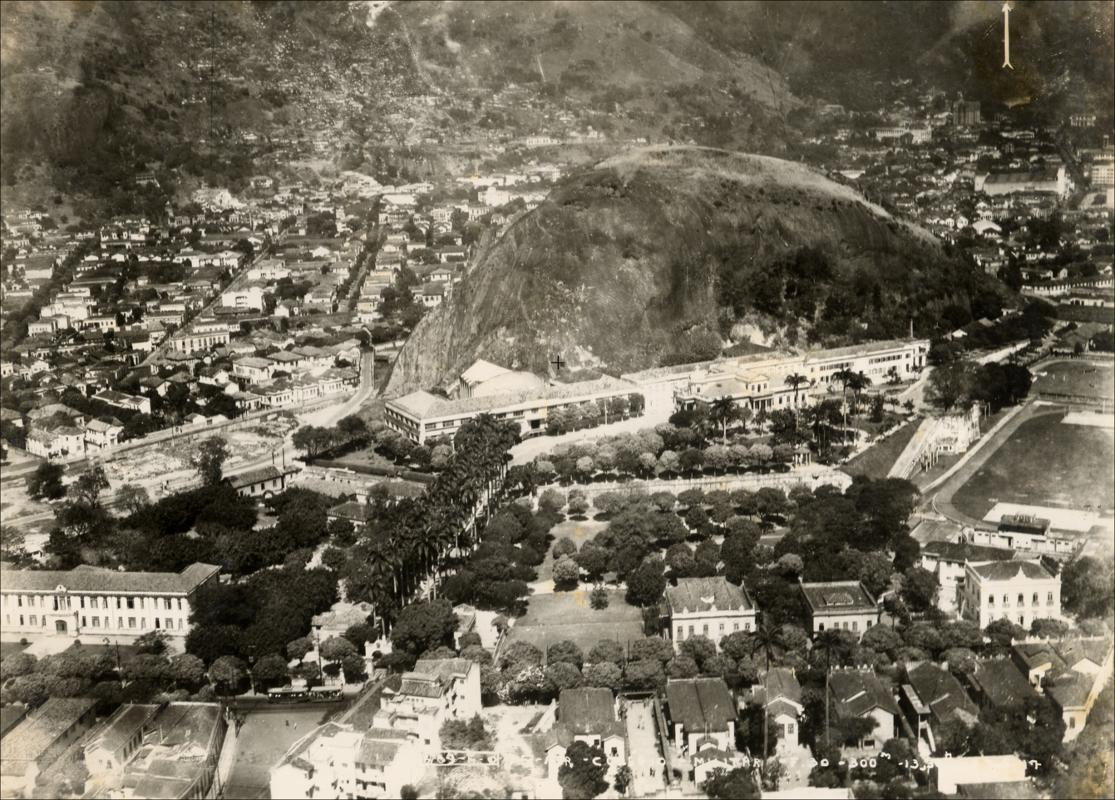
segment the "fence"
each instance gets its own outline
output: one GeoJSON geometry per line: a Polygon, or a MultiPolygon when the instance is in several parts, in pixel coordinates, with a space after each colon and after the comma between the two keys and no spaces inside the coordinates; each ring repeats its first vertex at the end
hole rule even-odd
{"type": "Polygon", "coordinates": [[[739,475],[716,475],[691,478],[636,480],[621,482],[564,485],[554,484],[542,488],[554,488],[564,492],[578,490],[590,500],[600,494],[611,492],[643,492],[649,494],[659,491],[678,493],[687,489],[696,488],[706,491],[743,489],[752,490],[768,487],[779,488],[786,492],[798,486],[804,486],[812,491],[823,485],[831,485],[843,491],[853,482],[851,476],[841,471],[817,465],[810,465],[796,468],[784,473],[747,473],[739,475]]]}

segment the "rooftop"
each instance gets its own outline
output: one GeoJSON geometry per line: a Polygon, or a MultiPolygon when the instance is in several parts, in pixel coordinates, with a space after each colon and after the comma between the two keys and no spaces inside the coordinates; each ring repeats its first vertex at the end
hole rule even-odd
{"type": "Polygon", "coordinates": [[[971,724],[978,718],[978,709],[968,696],[956,678],[949,672],[930,662],[913,662],[907,665],[907,680],[938,722],[942,723],[953,717],[958,717],[971,724]]]}
{"type": "Polygon", "coordinates": [[[387,406],[401,412],[421,419],[480,413],[534,401],[559,400],[572,400],[601,393],[610,393],[634,392],[637,387],[625,381],[606,376],[597,379],[566,384],[553,383],[537,391],[513,393],[453,400],[436,396],[426,391],[418,391],[387,401],[387,406]]]}
{"type": "Polygon", "coordinates": [[[715,609],[720,610],[732,610],[753,611],[754,606],[743,587],[732,584],[722,577],[709,578],[683,578],[678,580],[677,586],[666,586],[666,599],[672,613],[687,612],[703,612],[715,609]]]}
{"type": "Polygon", "coordinates": [[[615,722],[614,699],[611,690],[606,688],[576,688],[562,690],[559,697],[558,718],[561,724],[574,734],[601,733],[603,729],[610,727],[615,722]]]}
{"type": "Polygon", "coordinates": [[[732,696],[723,678],[673,679],[668,681],[666,691],[670,719],[675,724],[682,724],[687,732],[706,731],[726,731],[729,723],[736,719],[736,711],[732,696]]]}
{"type": "Polygon", "coordinates": [[[20,774],[24,771],[15,762],[28,762],[38,760],[62,736],[68,732],[79,720],[93,709],[97,701],[90,698],[50,698],[13,728],[3,740],[3,762],[16,768],[20,774]]]}
{"type": "Polygon", "coordinates": [[[862,717],[877,707],[896,716],[899,711],[892,694],[883,684],[874,672],[866,670],[837,670],[830,673],[829,686],[835,709],[840,717],[862,717]]]}
{"type": "Polygon", "coordinates": [[[970,568],[985,581],[1011,581],[1019,579],[1034,580],[1054,580],[1054,576],[1049,573],[1040,563],[1032,561],[1013,561],[999,561],[980,563],[969,563],[970,568]]]}
{"type": "Polygon", "coordinates": [[[813,614],[852,613],[859,611],[877,611],[878,605],[863,585],[857,581],[835,581],[831,582],[805,583],[800,584],[801,590],[813,614]]]}
{"type": "Polygon", "coordinates": [[[1027,699],[1036,695],[1034,689],[1012,661],[1006,658],[977,660],[975,670],[969,677],[974,687],[982,693],[992,705],[1000,708],[1020,705],[1027,699]]]}
{"type": "Polygon", "coordinates": [[[966,561],[1009,561],[1015,557],[1015,550],[972,544],[964,542],[932,541],[922,546],[922,552],[944,561],[959,563],[966,561]]]}
{"type": "Polygon", "coordinates": [[[3,570],[0,574],[0,591],[7,592],[46,591],[53,592],[60,586],[71,592],[176,593],[189,594],[199,585],[220,571],[218,566],[195,563],[177,573],[139,572],[123,572],[85,565],[80,566],[68,571],[44,570],[3,570]]]}

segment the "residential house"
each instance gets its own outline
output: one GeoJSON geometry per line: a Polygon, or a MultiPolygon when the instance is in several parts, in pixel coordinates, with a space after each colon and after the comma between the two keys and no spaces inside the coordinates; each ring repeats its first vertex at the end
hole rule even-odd
{"type": "Polygon", "coordinates": [[[233,375],[246,378],[250,382],[255,383],[269,380],[272,374],[278,367],[277,363],[268,358],[250,356],[236,359],[233,363],[233,375]]]}
{"type": "Polygon", "coordinates": [[[853,749],[865,751],[878,751],[887,740],[895,737],[899,729],[897,722],[900,711],[891,692],[871,669],[834,669],[829,675],[828,684],[833,714],[837,721],[855,719],[872,719],[875,724],[872,730],[862,736],[853,749]]]}
{"type": "Polygon", "coordinates": [[[800,583],[800,590],[805,601],[810,633],[814,635],[827,629],[837,629],[850,631],[859,636],[868,629],[879,622],[881,610],[877,601],[860,581],[834,581],[828,582],[800,583]]]}
{"type": "Polygon", "coordinates": [[[909,662],[905,668],[906,681],[901,688],[900,701],[910,726],[920,740],[924,737],[933,753],[939,751],[938,738],[941,726],[955,718],[970,726],[978,721],[979,709],[968,696],[960,682],[947,669],[930,662],[909,662]]]}
{"type": "Polygon", "coordinates": [[[1002,710],[1022,708],[1032,698],[1037,697],[1036,691],[1015,663],[1009,658],[977,659],[973,671],[964,675],[971,690],[971,696],[981,707],[1002,710]]]}
{"type": "Polygon", "coordinates": [[[63,459],[84,454],[85,450],[85,432],[77,427],[63,425],[52,429],[34,428],[26,435],[26,448],[29,453],[51,460],[63,459]]]}
{"type": "Polygon", "coordinates": [[[85,446],[87,451],[97,451],[116,446],[119,442],[124,430],[122,425],[106,422],[99,419],[93,419],[84,425],[85,433],[85,446]]]}
{"type": "Polygon", "coordinates": [[[1074,739],[1083,728],[1098,696],[1110,678],[1113,664],[1112,640],[1106,637],[1081,637],[1072,639],[1018,642],[1012,646],[1012,659],[1039,693],[1046,694],[1061,712],[1066,725],[1065,742],[1074,739]]]}
{"type": "Polygon", "coordinates": [[[151,414],[151,402],[149,398],[130,395],[112,390],[105,390],[94,395],[92,399],[117,407],[146,414],[151,414]]]}
{"type": "Polygon", "coordinates": [[[330,523],[335,520],[342,520],[351,523],[356,530],[362,530],[372,518],[373,507],[366,503],[353,501],[349,501],[330,508],[327,512],[327,519],[330,523]]]}
{"type": "Polygon", "coordinates": [[[544,736],[541,745],[546,765],[547,776],[553,781],[557,781],[559,770],[565,760],[568,748],[575,742],[580,741],[594,747],[601,747],[608,765],[608,777],[609,783],[618,769],[627,763],[627,742],[624,722],[617,717],[616,701],[610,688],[586,688],[562,689],[559,697],[557,711],[557,722],[544,736]]]}
{"type": "Polygon", "coordinates": [[[804,711],[802,700],[802,690],[793,669],[784,667],[772,667],[763,677],[762,683],[752,686],[751,701],[764,707],[767,719],[775,726],[778,733],[777,751],[789,753],[798,750],[800,729],[799,721],[804,711]]]}
{"type": "Polygon", "coordinates": [[[243,472],[229,477],[228,482],[241,496],[264,497],[270,497],[285,490],[290,476],[296,473],[296,469],[271,465],[243,472]]]}
{"type": "Polygon", "coordinates": [[[754,630],[756,623],[757,608],[744,587],[732,584],[722,576],[705,578],[679,578],[676,586],[667,586],[662,607],[663,615],[668,618],[667,636],[672,639],[676,649],[684,639],[699,635],[707,637],[718,646],[724,637],[734,632],[754,630]]]}
{"type": "Polygon", "coordinates": [[[701,677],[688,679],[671,679],[667,681],[666,698],[670,731],[677,747],[691,756],[708,747],[731,753],[735,751],[736,709],[732,694],[722,677],[701,677]]]}

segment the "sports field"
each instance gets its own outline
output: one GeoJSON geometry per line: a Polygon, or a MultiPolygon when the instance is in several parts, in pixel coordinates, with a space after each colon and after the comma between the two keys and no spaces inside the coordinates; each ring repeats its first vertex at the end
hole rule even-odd
{"type": "Polygon", "coordinates": [[[1082,359],[1070,361],[1058,361],[1036,370],[1033,388],[1035,392],[1059,394],[1110,400],[1115,399],[1115,372],[1109,364],[1082,359]]]}
{"type": "Polygon", "coordinates": [[[643,634],[642,615],[640,609],[626,604],[623,591],[609,590],[610,602],[606,609],[594,610],[589,603],[590,587],[583,587],[574,591],[530,596],[527,614],[515,622],[510,634],[511,641],[527,641],[544,651],[551,644],[565,640],[574,641],[585,653],[601,639],[612,639],[626,646],[629,640],[641,638],[643,634]]]}
{"type": "Polygon", "coordinates": [[[1115,492],[1113,488],[1113,438],[1110,431],[1099,427],[1063,423],[1064,411],[1040,415],[1023,423],[953,496],[953,504],[963,512],[982,520],[997,503],[1005,503],[1107,512],[1115,506],[1115,492]]]}

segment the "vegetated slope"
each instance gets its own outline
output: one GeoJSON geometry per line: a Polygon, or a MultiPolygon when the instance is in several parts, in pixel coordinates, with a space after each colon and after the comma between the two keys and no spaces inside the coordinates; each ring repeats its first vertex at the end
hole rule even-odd
{"type": "Polygon", "coordinates": [[[538,0],[528,3],[476,2],[418,2],[398,5],[425,67],[449,81],[472,88],[514,81],[521,84],[590,92],[607,88],[621,98],[626,90],[649,86],[687,85],[702,81],[736,81],[765,106],[784,104],[791,100],[781,77],[737,47],[730,55],[669,11],[645,2],[591,2],[587,0],[538,0]]]}
{"type": "Polygon", "coordinates": [[[797,163],[696,147],[659,147],[633,150],[565,179],[542,204],[484,245],[473,270],[455,290],[452,302],[426,316],[401,352],[387,390],[391,395],[450,381],[476,357],[545,374],[558,354],[571,366],[622,371],[716,356],[733,337],[785,344],[835,344],[905,335],[911,320],[921,334],[934,329],[946,304],[977,312],[998,302],[999,283],[945,253],[926,231],[896,220],[852,191],[797,163]]]}

